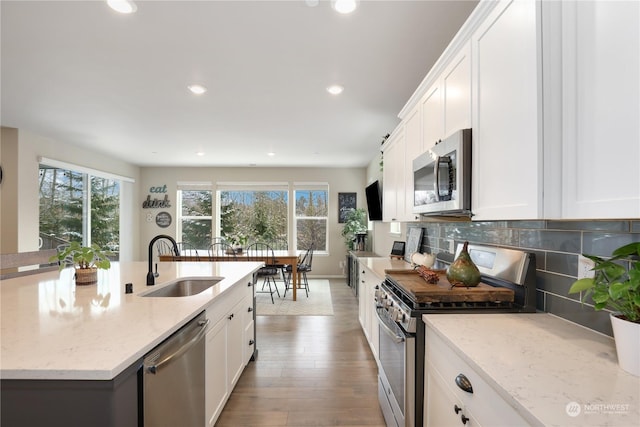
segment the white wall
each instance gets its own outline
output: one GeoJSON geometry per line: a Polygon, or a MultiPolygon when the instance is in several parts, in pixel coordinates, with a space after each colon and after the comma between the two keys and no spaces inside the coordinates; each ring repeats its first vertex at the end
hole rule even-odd
{"type": "Polygon", "coordinates": [[[114,174],[133,178],[137,183],[122,183],[121,248],[120,259],[132,261],[139,252],[139,230],[137,221],[132,220],[133,206],[139,198],[139,168],[126,162],[80,147],[40,136],[32,132],[7,128],[2,128],[1,152],[11,152],[11,175],[7,174],[8,181],[17,178],[17,191],[4,192],[4,181],[0,200],[2,204],[2,217],[9,220],[0,222],[0,234],[3,238],[2,253],[38,251],[39,197],[39,156],[114,174]],[[4,244],[4,236],[15,232],[11,227],[17,229],[17,238],[15,244],[4,244]],[[14,137],[17,131],[17,153],[13,152],[14,137]],[[17,221],[10,220],[13,214],[17,217],[17,221]]]}
{"type": "MultiPolygon", "coordinates": [[[[142,245],[139,254],[140,259],[148,259],[148,242],[157,234],[167,234],[175,238],[177,182],[242,182],[287,182],[291,185],[295,182],[327,182],[329,186],[329,242],[328,255],[314,255],[313,266],[313,276],[333,277],[332,276],[345,276],[345,267],[346,247],[341,236],[342,224],[338,224],[338,192],[357,192],[357,207],[366,208],[365,190],[366,184],[366,172],[364,168],[259,168],[255,167],[219,168],[209,167],[171,168],[141,168],[140,193],[137,210],[141,233],[142,245]],[[142,203],[147,197],[163,199],[164,195],[148,193],[151,187],[161,187],[167,185],[167,194],[171,203],[171,209],[142,209],[142,203]],[[151,212],[153,219],[159,211],[169,212],[172,217],[171,226],[162,229],[154,221],[147,222],[146,215],[151,212]]],[[[291,235],[293,224],[289,224],[289,230],[291,235]]]]}

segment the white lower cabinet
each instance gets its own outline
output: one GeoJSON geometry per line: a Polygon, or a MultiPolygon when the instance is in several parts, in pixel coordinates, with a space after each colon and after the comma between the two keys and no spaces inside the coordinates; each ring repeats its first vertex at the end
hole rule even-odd
{"type": "Polygon", "coordinates": [[[480,425],[470,412],[455,395],[437,370],[428,364],[425,383],[426,389],[425,393],[428,393],[429,397],[425,404],[425,409],[424,426],[435,427],[450,427],[457,426],[476,427],[480,425]]]}
{"type": "Polygon", "coordinates": [[[441,338],[432,329],[427,326],[425,344],[425,390],[424,405],[425,409],[424,426],[434,427],[453,426],[494,426],[517,427],[530,425],[519,413],[441,338]],[[457,384],[455,379],[461,375],[465,376],[472,388],[472,393],[465,391],[457,384]]]}
{"type": "Polygon", "coordinates": [[[378,362],[379,346],[379,330],[374,301],[376,287],[380,284],[381,280],[368,268],[360,262],[359,267],[359,319],[365,335],[367,339],[376,362],[378,362]]]}
{"type": "Polygon", "coordinates": [[[255,344],[253,311],[254,307],[253,288],[252,280],[249,275],[236,286],[229,294],[220,298],[206,310],[206,315],[212,325],[207,333],[205,352],[205,405],[207,425],[212,427],[217,420],[235,385],[253,354],[255,344]]]}

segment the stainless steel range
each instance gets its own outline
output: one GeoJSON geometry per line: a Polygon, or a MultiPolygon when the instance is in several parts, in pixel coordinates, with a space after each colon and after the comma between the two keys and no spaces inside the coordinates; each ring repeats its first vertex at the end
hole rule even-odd
{"type": "MultiPolygon", "coordinates": [[[[482,274],[481,284],[475,288],[452,287],[442,278],[438,284],[429,284],[414,271],[398,270],[387,270],[386,278],[376,291],[375,301],[380,331],[379,338],[379,400],[388,426],[399,427],[409,427],[422,426],[424,417],[424,382],[425,326],[421,318],[423,314],[446,313],[496,313],[535,312],[536,275],[535,254],[504,248],[469,245],[469,253],[482,274]]],[[[458,256],[462,248],[460,243],[454,256],[449,261],[458,256]]]]}

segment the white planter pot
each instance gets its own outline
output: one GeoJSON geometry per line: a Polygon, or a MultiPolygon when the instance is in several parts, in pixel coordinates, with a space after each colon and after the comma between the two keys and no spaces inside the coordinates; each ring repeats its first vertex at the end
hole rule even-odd
{"type": "Polygon", "coordinates": [[[613,314],[609,315],[611,319],[619,367],[635,376],[640,376],[640,324],[624,320],[617,317],[613,314]]]}

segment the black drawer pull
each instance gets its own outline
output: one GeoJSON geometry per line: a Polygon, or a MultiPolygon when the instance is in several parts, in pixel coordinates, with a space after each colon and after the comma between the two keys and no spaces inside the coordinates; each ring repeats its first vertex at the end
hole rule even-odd
{"type": "Polygon", "coordinates": [[[467,421],[469,421],[469,418],[467,417],[463,414],[461,416],[461,420],[464,425],[466,425],[467,421]]]}
{"type": "Polygon", "coordinates": [[[473,393],[473,389],[471,383],[467,377],[463,374],[459,374],[455,379],[455,381],[459,388],[466,392],[471,393],[473,393]]]}
{"type": "Polygon", "coordinates": [[[461,408],[456,404],[455,406],[454,404],[454,410],[457,415],[462,409],[463,408],[461,408]]]}

